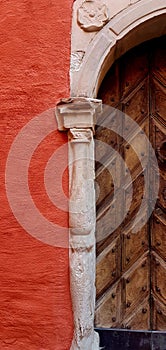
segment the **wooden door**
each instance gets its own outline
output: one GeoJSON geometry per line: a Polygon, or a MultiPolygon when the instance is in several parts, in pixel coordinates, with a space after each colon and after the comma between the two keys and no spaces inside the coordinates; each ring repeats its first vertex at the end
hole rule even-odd
{"type": "MultiPolygon", "coordinates": [[[[97,299],[95,324],[97,327],[156,330],[166,330],[166,324],[166,104],[165,91],[166,87],[165,50],[166,38],[162,37],[143,44],[133,49],[116,61],[103,81],[98,96],[107,105],[112,106],[124,112],[137,122],[148,137],[156,153],[160,174],[160,187],[157,202],[153,213],[137,234],[132,232],[131,223],[139,209],[144,193],[144,172],[147,170],[142,168],[140,160],[129,143],[127,143],[119,134],[100,126],[96,128],[96,139],[109,144],[122,156],[130,172],[133,189],[133,198],[128,213],[120,226],[109,234],[119,214],[127,204],[131,183],[126,184],[123,198],[118,203],[114,203],[114,182],[107,167],[112,166],[117,181],[121,186],[121,177],[124,178],[126,169],[121,169],[116,157],[103,153],[99,143],[96,147],[98,161],[96,165],[96,181],[101,189],[97,203],[97,233],[101,237],[106,237],[97,242],[97,275],[96,279],[97,299]],[[111,214],[109,218],[105,214],[111,206],[111,214]],[[101,220],[105,215],[106,219],[100,224],[101,220]],[[100,163],[99,153],[102,159],[100,163]]],[[[138,145],[140,157],[146,161],[147,153],[143,143],[139,142],[139,134],[135,135],[135,130],[130,130],[130,125],[124,123],[123,128],[128,131],[129,138],[138,145]]],[[[140,223],[148,213],[151,203],[151,188],[156,180],[149,176],[149,191],[145,205],[139,218],[140,223]]],[[[116,123],[115,117],[109,123],[116,123]]],[[[105,115],[99,118],[106,118],[107,110],[105,115]]],[[[102,121],[98,120],[100,125],[102,121]]]]}

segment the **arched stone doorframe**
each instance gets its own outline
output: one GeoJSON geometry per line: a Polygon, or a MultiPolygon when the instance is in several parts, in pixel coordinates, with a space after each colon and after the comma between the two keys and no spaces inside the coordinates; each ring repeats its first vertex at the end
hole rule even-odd
{"type": "MultiPolygon", "coordinates": [[[[82,96],[92,98],[96,98],[99,86],[106,73],[116,59],[133,47],[138,45],[143,42],[162,35],[166,32],[165,24],[166,14],[166,6],[164,0],[141,0],[126,8],[111,19],[94,37],[86,47],[86,49],[84,44],[84,51],[82,60],[79,54],[81,50],[72,52],[71,57],[71,96],[82,96]]],[[[72,45],[75,49],[75,42],[77,39],[77,35],[74,35],[74,41],[72,45]]]]}
{"type": "Polygon", "coordinates": [[[95,251],[95,208],[94,171],[94,145],[93,136],[96,113],[102,109],[102,101],[95,99],[102,80],[114,61],[131,48],[145,41],[166,34],[166,13],[165,0],[125,0],[126,7],[116,14],[109,20],[109,15],[112,1],[106,0],[99,4],[99,0],[78,0],[74,2],[73,19],[73,33],[70,80],[71,86],[71,97],[60,101],[56,109],[56,114],[60,131],[68,131],[69,139],[69,188],[70,194],[69,215],[70,237],[70,279],[74,321],[74,335],[71,350],[99,350],[99,340],[97,335],[94,331],[95,293],[95,268],[96,264],[95,251]],[[98,14],[103,11],[102,21],[98,21],[98,14]],[[93,11],[89,15],[87,10],[89,3],[93,11]],[[83,46],[81,49],[81,30],[83,35],[83,46]],[[77,40],[79,40],[78,50],[75,50],[77,40]]]}

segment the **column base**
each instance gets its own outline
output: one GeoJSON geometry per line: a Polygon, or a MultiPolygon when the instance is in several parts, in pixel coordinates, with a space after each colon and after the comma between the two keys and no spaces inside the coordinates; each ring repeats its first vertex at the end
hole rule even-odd
{"type": "Polygon", "coordinates": [[[99,334],[96,332],[94,332],[91,337],[85,338],[79,341],[79,345],[74,338],[73,340],[72,343],[70,350],[98,350],[100,349],[99,344],[99,334]]]}

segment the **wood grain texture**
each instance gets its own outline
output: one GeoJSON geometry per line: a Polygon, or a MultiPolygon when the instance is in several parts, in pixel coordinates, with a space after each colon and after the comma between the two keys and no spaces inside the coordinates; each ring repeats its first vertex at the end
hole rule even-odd
{"type": "MultiPolygon", "coordinates": [[[[141,135],[133,130],[128,122],[124,122],[124,135],[128,135],[129,143],[112,132],[96,128],[96,139],[107,143],[121,154],[131,174],[132,181],[126,184],[124,194],[118,204],[122,211],[128,206],[130,198],[131,188],[133,188],[133,199],[126,217],[120,227],[109,235],[109,229],[119,212],[113,206],[114,185],[106,166],[98,165],[95,176],[100,188],[100,195],[97,205],[97,235],[103,235],[103,239],[97,243],[97,276],[96,280],[97,292],[96,323],[98,327],[137,329],[147,329],[162,330],[166,329],[165,317],[166,299],[166,249],[165,245],[166,219],[166,119],[165,112],[166,108],[165,87],[166,78],[165,59],[165,37],[160,38],[143,44],[130,51],[119,59],[108,72],[101,86],[98,97],[102,99],[105,104],[112,106],[126,113],[131,118],[138,123],[142,130],[147,136],[156,152],[160,173],[160,187],[156,206],[147,224],[143,226],[137,234],[132,233],[132,220],[136,215],[141,204],[144,192],[144,174],[149,161],[146,145],[142,140],[141,135]],[[101,213],[106,213],[105,208],[111,208],[112,215],[106,217],[106,221],[102,220],[102,227],[100,223],[101,213]],[[144,161],[144,170],[141,165],[140,158],[144,161]],[[137,149],[137,155],[134,150],[134,145],[137,149]],[[108,238],[104,238],[105,231],[108,238]],[[116,247],[113,255],[113,247],[116,247]],[[118,255],[116,260],[116,250],[118,255]]],[[[145,199],[144,210],[139,218],[140,222],[147,216],[151,203],[152,189],[155,183],[149,172],[149,189],[145,199]]],[[[123,168],[117,167],[115,160],[101,152],[103,160],[107,160],[105,164],[112,164],[115,173],[119,174],[119,186],[123,186],[121,180],[126,174],[123,168]]],[[[151,168],[155,167],[152,161],[151,168]]],[[[112,119],[109,126],[111,128],[112,119]]]]}

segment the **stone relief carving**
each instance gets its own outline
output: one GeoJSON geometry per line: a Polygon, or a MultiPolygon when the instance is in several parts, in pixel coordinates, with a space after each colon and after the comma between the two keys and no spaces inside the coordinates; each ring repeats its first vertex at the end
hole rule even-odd
{"type": "Polygon", "coordinates": [[[85,0],[81,6],[78,10],[77,17],[78,22],[81,28],[85,31],[91,32],[94,31],[99,31],[109,20],[109,11],[106,5],[101,1],[89,0],[85,0]]]}
{"type": "Polygon", "coordinates": [[[82,61],[85,54],[85,52],[83,51],[76,51],[71,54],[70,69],[71,72],[79,71],[81,66],[82,61]]]}
{"type": "Polygon", "coordinates": [[[92,137],[92,134],[90,129],[80,129],[76,128],[74,129],[75,128],[71,129],[70,128],[69,139],[72,143],[76,142],[80,143],[79,142],[83,143],[81,142],[89,143],[92,137]]]}

